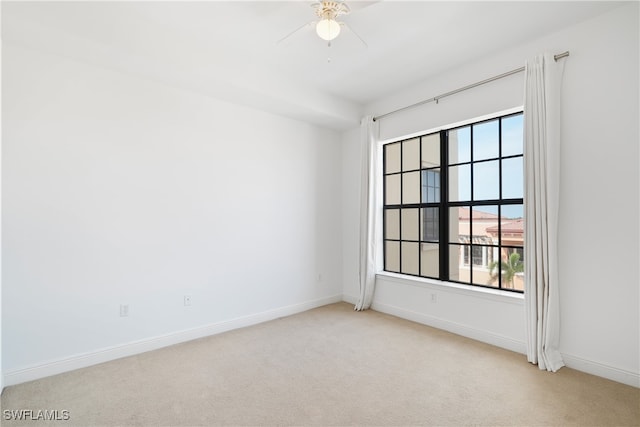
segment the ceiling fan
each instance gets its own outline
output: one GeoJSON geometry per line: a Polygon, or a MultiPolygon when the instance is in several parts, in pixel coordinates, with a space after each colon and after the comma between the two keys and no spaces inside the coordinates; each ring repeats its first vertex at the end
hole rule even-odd
{"type": "Polygon", "coordinates": [[[341,16],[351,13],[350,7],[346,4],[344,0],[323,0],[309,5],[315,9],[315,13],[318,19],[305,24],[278,40],[278,44],[292,36],[299,31],[306,27],[310,27],[315,25],[315,29],[318,36],[322,39],[326,41],[329,47],[331,46],[331,41],[335,39],[340,33],[342,27],[346,27],[367,47],[367,43],[350,27],[344,22],[336,20],[341,16]]]}

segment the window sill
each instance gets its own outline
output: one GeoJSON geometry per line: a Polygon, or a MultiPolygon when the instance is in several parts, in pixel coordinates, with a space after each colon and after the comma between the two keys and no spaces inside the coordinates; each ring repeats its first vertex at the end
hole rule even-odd
{"type": "Polygon", "coordinates": [[[380,279],[404,285],[413,286],[436,291],[459,294],[475,298],[479,298],[513,304],[524,305],[524,294],[500,290],[461,284],[452,282],[447,282],[434,279],[415,277],[382,271],[376,274],[376,279],[380,279]]]}

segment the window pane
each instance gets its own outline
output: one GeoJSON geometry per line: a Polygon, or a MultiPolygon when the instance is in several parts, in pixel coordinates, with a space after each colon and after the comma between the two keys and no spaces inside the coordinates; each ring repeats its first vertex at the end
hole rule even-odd
{"type": "Polygon", "coordinates": [[[400,172],[400,161],[401,157],[400,152],[400,145],[399,141],[398,143],[389,144],[385,145],[385,173],[391,173],[400,172]]]}
{"type": "Polygon", "coordinates": [[[482,266],[484,265],[483,258],[483,252],[482,247],[476,245],[472,245],[471,250],[471,260],[474,267],[477,266],[482,266]]]}
{"type": "Polygon", "coordinates": [[[493,205],[489,206],[476,206],[471,209],[472,220],[471,229],[472,243],[479,244],[489,244],[498,243],[498,224],[499,220],[498,207],[497,205],[493,205]]]}
{"type": "Polygon", "coordinates": [[[524,206],[521,204],[516,204],[512,205],[503,205],[501,209],[502,222],[506,219],[510,219],[511,220],[516,219],[520,219],[524,218],[524,206]]]}
{"type": "MultiPolygon", "coordinates": [[[[499,287],[499,266],[500,250],[498,246],[493,246],[491,247],[487,247],[487,269],[484,283],[477,282],[488,286],[499,287]]],[[[474,278],[475,281],[475,275],[474,278]]]]}
{"type": "Polygon", "coordinates": [[[438,133],[429,135],[422,137],[422,168],[429,168],[436,167],[440,165],[440,134],[438,133]]]}
{"type": "Polygon", "coordinates": [[[499,127],[498,120],[491,121],[476,125],[473,126],[473,160],[475,161],[499,157],[499,127]]]}
{"type": "Polygon", "coordinates": [[[470,126],[448,131],[448,144],[449,148],[448,159],[449,164],[468,162],[472,159],[470,155],[471,151],[470,126]]]}
{"type": "Polygon", "coordinates": [[[385,270],[393,272],[400,272],[400,242],[385,241],[385,270]]]}
{"type": "Polygon", "coordinates": [[[470,209],[462,207],[453,207],[449,209],[449,243],[468,243],[470,234],[470,222],[469,215],[470,209]]]}
{"type": "Polygon", "coordinates": [[[493,257],[493,248],[488,246],[478,245],[472,245],[471,250],[472,284],[487,285],[491,286],[491,279],[489,269],[489,267],[493,257]]]}
{"type": "Polygon", "coordinates": [[[466,201],[470,200],[471,192],[471,182],[470,165],[463,165],[459,166],[453,166],[448,168],[449,172],[448,181],[449,179],[449,201],[466,201]]]}
{"type": "Polygon", "coordinates": [[[422,240],[427,241],[439,241],[439,208],[434,207],[432,208],[425,208],[421,209],[422,222],[422,240]]]}
{"type": "Polygon", "coordinates": [[[402,222],[401,231],[401,240],[419,240],[419,225],[418,214],[419,210],[417,209],[401,209],[401,218],[402,222]]]}
{"type": "Polygon", "coordinates": [[[474,164],[473,186],[474,200],[484,200],[499,199],[499,161],[488,161],[490,162],[485,162],[474,164]]]}
{"type": "Polygon", "coordinates": [[[523,153],[523,114],[509,117],[502,120],[502,156],[518,155],[523,153]]]}
{"type": "Polygon", "coordinates": [[[403,174],[402,193],[402,204],[419,204],[420,202],[421,191],[420,190],[420,171],[405,173],[403,174]]]}
{"type": "Polygon", "coordinates": [[[421,243],[421,256],[420,260],[421,264],[421,276],[437,278],[439,277],[439,247],[437,244],[427,243],[421,243]]]}
{"type": "Polygon", "coordinates": [[[420,168],[420,142],[419,137],[411,140],[405,141],[403,142],[402,153],[402,157],[403,171],[416,170],[420,168]]]}
{"type": "Polygon", "coordinates": [[[440,203],[440,169],[434,169],[432,170],[422,170],[422,202],[431,203],[440,203]]]}
{"type": "Polygon", "coordinates": [[[518,249],[512,248],[504,248],[502,252],[501,263],[502,286],[506,289],[511,289],[524,290],[524,273],[523,250],[519,248],[518,249]]]}
{"type": "Polygon", "coordinates": [[[401,179],[399,174],[395,175],[390,175],[385,177],[385,197],[386,195],[385,204],[388,205],[395,205],[400,204],[401,184],[401,179]]]}
{"type": "Polygon", "coordinates": [[[419,274],[419,252],[419,243],[406,242],[402,242],[402,248],[401,271],[403,273],[417,275],[419,274]]]}
{"type": "Polygon", "coordinates": [[[517,158],[504,159],[502,162],[502,199],[515,198],[523,198],[523,157],[515,157],[517,158]]]}
{"type": "Polygon", "coordinates": [[[400,232],[399,234],[400,226],[400,209],[386,209],[385,212],[385,239],[400,239],[400,232]]]}
{"type": "Polygon", "coordinates": [[[525,222],[523,218],[523,205],[504,205],[501,210],[501,223],[500,244],[506,246],[513,246],[524,247],[524,232],[525,222]]]}
{"type": "Polygon", "coordinates": [[[458,281],[466,283],[470,283],[470,268],[469,261],[470,245],[450,245],[449,262],[449,276],[450,280],[458,281]]]}

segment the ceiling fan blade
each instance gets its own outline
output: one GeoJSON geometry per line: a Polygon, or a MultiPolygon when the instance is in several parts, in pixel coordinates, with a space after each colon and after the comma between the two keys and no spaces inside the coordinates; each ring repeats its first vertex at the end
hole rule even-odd
{"type": "Polygon", "coordinates": [[[279,44],[293,35],[304,28],[308,26],[312,26],[314,23],[314,21],[311,21],[301,26],[283,37],[276,42],[276,44],[279,44]]]}
{"type": "Polygon", "coordinates": [[[355,35],[366,48],[368,48],[368,44],[364,41],[362,37],[347,24],[345,22],[341,22],[340,25],[345,27],[355,35]]]}
{"type": "Polygon", "coordinates": [[[356,0],[358,1],[351,1],[349,2],[351,11],[354,12],[359,11],[375,4],[380,2],[382,0],[364,1],[356,0]]]}

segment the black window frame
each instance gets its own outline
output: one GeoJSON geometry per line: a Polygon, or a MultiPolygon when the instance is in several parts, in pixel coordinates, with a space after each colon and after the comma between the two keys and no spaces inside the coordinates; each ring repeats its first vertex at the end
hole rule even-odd
{"type": "Polygon", "coordinates": [[[524,240],[521,247],[503,241],[502,235],[503,207],[511,205],[521,205],[524,209],[524,188],[522,198],[503,198],[503,159],[521,158],[524,166],[524,153],[503,155],[503,120],[524,115],[522,110],[465,123],[461,125],[441,128],[441,130],[386,143],[383,147],[383,247],[384,271],[417,277],[427,278],[479,287],[522,293],[522,290],[508,288],[503,282],[500,265],[502,251],[509,253],[516,251],[522,255],[524,250],[524,240]],[[484,242],[474,243],[473,236],[468,236],[469,243],[449,242],[449,216],[452,208],[469,208],[469,222],[473,224],[473,207],[494,206],[498,208],[497,219],[497,244],[488,244],[484,242]],[[403,175],[417,171],[412,169],[404,170],[403,143],[418,139],[420,146],[419,152],[420,203],[403,203],[403,175]],[[495,161],[498,165],[498,198],[474,201],[474,165],[495,161]],[[474,127],[497,121],[498,128],[498,152],[497,157],[474,159],[474,127]],[[449,201],[449,167],[469,165],[471,179],[469,200],[449,201]],[[467,127],[470,133],[470,158],[466,161],[449,164],[449,133],[467,127]],[[490,263],[495,257],[492,251],[497,251],[497,276],[496,285],[475,283],[473,278],[474,260],[474,251],[487,257],[482,267],[488,268],[490,263]],[[468,281],[456,280],[450,277],[450,250],[454,246],[459,246],[457,252],[467,254],[470,268],[468,281]],[[422,274],[422,247],[425,243],[439,245],[438,276],[422,274]],[[422,160],[422,146],[424,138],[432,138],[438,134],[440,141],[440,164],[435,166],[424,167],[422,160]],[[418,209],[418,241],[403,239],[402,230],[402,215],[404,209],[418,209]],[[403,272],[403,243],[418,243],[418,274],[403,272]],[[423,200],[426,186],[423,181],[430,171],[435,171],[439,177],[439,198],[436,202],[423,200]],[[391,175],[400,175],[400,203],[387,204],[388,191],[386,178],[391,175]],[[393,144],[400,144],[399,171],[387,172],[387,147],[393,144]],[[398,224],[399,229],[397,238],[387,238],[387,215],[390,210],[397,210],[398,224]],[[398,242],[397,248],[398,252],[397,270],[389,270],[387,260],[387,242],[398,242]],[[427,215],[423,215],[423,209],[432,209],[437,208],[439,223],[438,233],[427,230],[427,215]],[[469,252],[463,252],[466,247],[469,252]]]}

